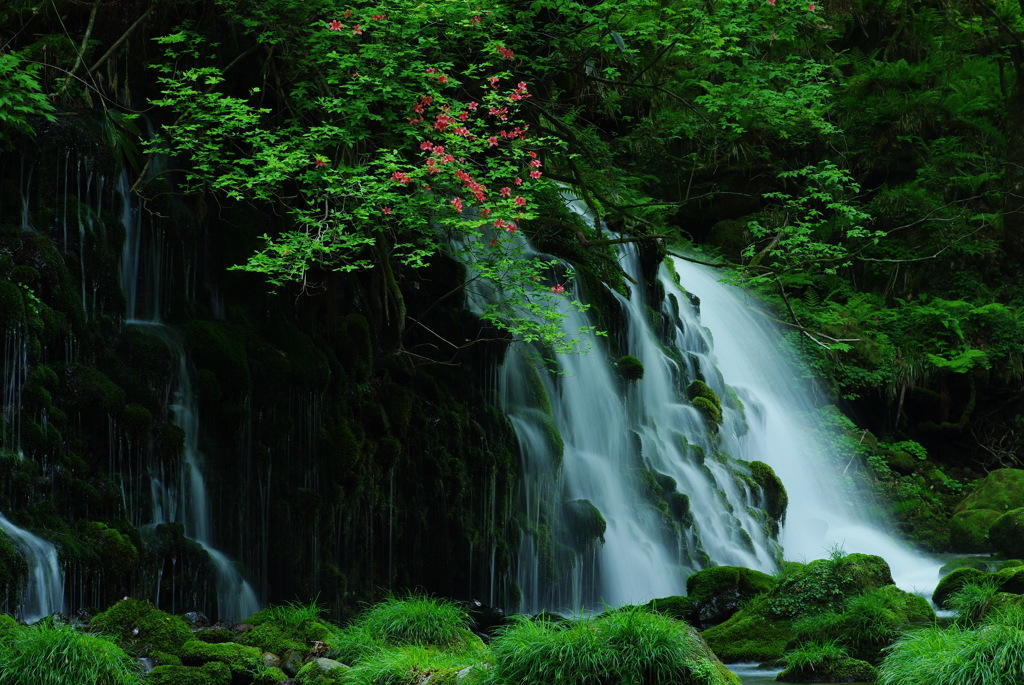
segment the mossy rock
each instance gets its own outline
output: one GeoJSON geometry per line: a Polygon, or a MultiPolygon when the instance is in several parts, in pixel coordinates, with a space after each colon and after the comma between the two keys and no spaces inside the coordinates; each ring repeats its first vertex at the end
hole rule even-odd
{"type": "Polygon", "coordinates": [[[1024,566],[1001,569],[991,575],[998,581],[1000,591],[1020,595],[1024,595],[1024,566]]]}
{"type": "Polygon", "coordinates": [[[993,521],[988,533],[989,542],[995,551],[1009,557],[1015,557],[1024,556],[1024,507],[1008,511],[993,521]]]}
{"type": "Polygon", "coordinates": [[[957,512],[982,509],[997,511],[1001,514],[1016,509],[1024,507],[1024,470],[1006,468],[990,472],[977,486],[974,491],[965,498],[957,508],[957,512]]]}
{"type": "Polygon", "coordinates": [[[577,549],[582,550],[597,541],[604,543],[604,536],[607,526],[605,519],[598,508],[589,499],[579,499],[566,502],[563,510],[565,515],[565,522],[569,538],[577,549]]]}
{"type": "Polygon", "coordinates": [[[989,532],[994,522],[1002,516],[1000,512],[990,509],[973,509],[957,512],[953,515],[950,526],[950,547],[958,552],[991,552],[993,548],[989,538],[989,532]]]}
{"type": "Polygon", "coordinates": [[[878,674],[877,669],[868,662],[850,658],[831,660],[812,669],[791,667],[784,670],[775,677],[778,682],[802,683],[836,683],[875,682],[878,674]]]}
{"type": "Polygon", "coordinates": [[[739,611],[723,623],[703,631],[701,635],[714,653],[725,663],[752,662],[763,662],[778,659],[784,655],[793,635],[791,622],[787,620],[776,620],[768,619],[754,606],[739,611]]]}
{"type": "Polygon", "coordinates": [[[179,655],[184,644],[192,639],[192,634],[184,620],[180,617],[161,611],[148,602],[130,598],[118,602],[107,610],[95,616],[90,623],[90,628],[112,636],[132,654],[138,656],[154,651],[159,651],[179,655]]]}
{"type": "Polygon", "coordinates": [[[947,605],[947,600],[969,582],[980,581],[990,576],[984,571],[972,568],[961,568],[951,572],[941,579],[935,589],[933,596],[933,601],[939,608],[949,608],[947,605]]]}
{"type": "Polygon", "coordinates": [[[302,640],[294,636],[291,631],[273,622],[266,622],[255,626],[237,637],[237,643],[256,648],[264,652],[269,652],[281,657],[289,651],[295,651],[299,653],[306,653],[310,649],[302,640]]]}
{"type": "Polygon", "coordinates": [[[624,355],[616,360],[614,365],[620,377],[627,381],[635,381],[644,378],[644,367],[642,362],[636,357],[629,355],[624,355]]]}
{"type": "Polygon", "coordinates": [[[193,667],[178,665],[158,665],[146,674],[145,681],[146,685],[232,685],[232,675],[230,670],[225,664],[218,662],[211,662],[198,667],[193,667]]]}
{"type": "Polygon", "coordinates": [[[28,567],[25,559],[12,543],[9,537],[4,533],[0,531],[0,603],[12,611],[18,606],[22,598],[22,589],[27,580],[28,567]]]}
{"type": "Polygon", "coordinates": [[[701,411],[708,423],[709,428],[716,433],[722,421],[722,411],[720,399],[713,389],[701,380],[694,380],[687,386],[687,395],[694,407],[701,411]]]}
{"type": "Polygon", "coordinates": [[[652,600],[646,605],[649,610],[669,616],[675,619],[692,623],[691,619],[692,615],[696,608],[696,603],[690,596],[670,596],[652,600]]]}
{"type": "MultiPolygon", "coordinates": [[[[951,560],[943,565],[939,570],[940,577],[944,576],[955,570],[962,568],[971,568],[983,571],[990,571],[993,563],[988,557],[960,557],[951,560]]],[[[1024,565],[1022,561],[1020,565],[1024,565]]]]}
{"type": "Polygon", "coordinates": [[[276,667],[271,667],[263,666],[253,675],[253,685],[277,685],[288,680],[288,676],[280,669],[276,667]]]}
{"type": "Polygon", "coordinates": [[[228,667],[232,676],[232,682],[249,682],[246,678],[254,671],[262,665],[262,652],[256,648],[235,643],[208,644],[197,640],[190,640],[181,648],[180,655],[185,666],[195,666],[202,665],[212,662],[220,662],[228,667]]]}
{"type": "Polygon", "coordinates": [[[753,461],[748,464],[753,479],[760,487],[765,498],[763,507],[770,517],[780,526],[784,521],[788,503],[788,495],[782,481],[768,464],[760,461],[753,461]]]}
{"type": "Polygon", "coordinates": [[[344,677],[349,668],[339,662],[324,658],[319,658],[308,662],[299,670],[294,679],[294,685],[339,685],[344,682],[344,677]]]}
{"type": "Polygon", "coordinates": [[[695,604],[695,610],[691,615],[690,622],[698,628],[709,627],[723,622],[735,613],[751,598],[769,592],[777,581],[774,577],[759,571],[736,566],[721,566],[698,571],[687,578],[687,594],[695,604]]]}

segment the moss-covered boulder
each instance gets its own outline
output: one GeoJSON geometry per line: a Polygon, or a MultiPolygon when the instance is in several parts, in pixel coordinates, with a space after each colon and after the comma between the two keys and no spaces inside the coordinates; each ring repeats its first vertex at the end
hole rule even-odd
{"type": "Polygon", "coordinates": [[[827,661],[812,668],[802,667],[788,667],[777,675],[776,680],[781,682],[800,683],[836,683],[875,682],[877,675],[877,669],[868,662],[851,658],[845,658],[827,661]]]}
{"type": "Polygon", "coordinates": [[[635,381],[643,378],[644,374],[644,368],[643,364],[638,358],[628,355],[617,358],[615,365],[616,370],[621,378],[628,381],[635,381]]]}
{"type": "Polygon", "coordinates": [[[959,568],[944,576],[937,585],[933,594],[933,601],[939,608],[948,608],[947,603],[950,597],[968,583],[981,581],[990,576],[987,572],[973,568],[959,568]]]}
{"type": "Polygon", "coordinates": [[[787,565],[786,574],[768,592],[753,600],[722,623],[701,633],[712,649],[726,663],[749,661],[767,661],[782,657],[794,636],[793,621],[814,615],[840,611],[849,598],[893,584],[890,569],[882,557],[857,553],[813,561],[806,565],[794,564],[787,565]]]}
{"type": "Polygon", "coordinates": [[[713,432],[717,432],[723,418],[720,398],[715,391],[702,380],[693,380],[687,388],[687,396],[693,406],[699,410],[704,415],[709,427],[713,432]]]}
{"type": "Polygon", "coordinates": [[[226,665],[230,670],[233,683],[248,683],[251,679],[251,674],[263,665],[262,652],[258,649],[236,643],[209,644],[196,640],[189,640],[182,648],[180,653],[183,664],[187,666],[199,666],[213,662],[219,662],[226,665]]]}
{"type": "Polygon", "coordinates": [[[993,521],[989,530],[989,541],[994,550],[1008,557],[1015,557],[1024,556],[1024,506],[1006,512],[993,521]]]}
{"type": "Polygon", "coordinates": [[[566,502],[563,510],[565,518],[565,523],[569,538],[576,549],[583,550],[598,541],[604,544],[604,535],[607,525],[606,521],[598,508],[589,499],[577,499],[566,502]]]}
{"type": "Polygon", "coordinates": [[[177,665],[163,665],[157,666],[147,673],[145,680],[146,685],[230,685],[232,681],[232,675],[230,669],[224,664],[220,662],[211,662],[198,667],[193,667],[177,665]]]}
{"type": "Polygon", "coordinates": [[[295,685],[341,685],[345,673],[350,669],[337,661],[325,658],[318,658],[308,662],[299,670],[294,679],[295,685]]]}
{"type": "Polygon", "coordinates": [[[112,636],[131,654],[139,656],[155,651],[178,655],[183,647],[192,637],[192,633],[182,618],[157,609],[151,603],[141,600],[129,598],[118,602],[105,611],[95,616],[90,623],[90,629],[112,636]]]}
{"type": "Polygon", "coordinates": [[[1006,513],[1016,509],[1024,508],[1024,469],[998,469],[988,474],[960,504],[955,511],[951,524],[951,544],[954,549],[965,552],[978,552],[991,551],[993,547],[989,539],[989,532],[996,520],[1006,513]]]}
{"type": "Polygon", "coordinates": [[[687,596],[691,599],[692,607],[688,621],[697,628],[706,628],[723,622],[735,613],[751,598],[768,592],[775,586],[776,578],[762,572],[741,567],[729,566],[720,566],[699,571],[691,575],[687,580],[687,596]]]}

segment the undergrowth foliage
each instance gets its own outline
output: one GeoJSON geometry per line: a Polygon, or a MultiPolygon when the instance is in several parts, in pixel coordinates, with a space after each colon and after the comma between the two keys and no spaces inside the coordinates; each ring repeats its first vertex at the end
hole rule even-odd
{"type": "Polygon", "coordinates": [[[0,646],[0,682],[10,685],[69,685],[73,683],[102,683],[106,685],[139,685],[142,680],[137,662],[109,638],[99,635],[83,633],[73,627],[45,620],[38,625],[16,629],[6,634],[0,646]]]}

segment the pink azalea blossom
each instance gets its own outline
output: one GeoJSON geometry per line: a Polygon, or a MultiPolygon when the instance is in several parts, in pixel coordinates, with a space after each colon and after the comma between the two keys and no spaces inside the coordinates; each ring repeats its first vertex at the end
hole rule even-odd
{"type": "Polygon", "coordinates": [[[565,289],[562,284],[557,284],[549,289],[556,294],[560,294],[564,293],[565,289]]]}

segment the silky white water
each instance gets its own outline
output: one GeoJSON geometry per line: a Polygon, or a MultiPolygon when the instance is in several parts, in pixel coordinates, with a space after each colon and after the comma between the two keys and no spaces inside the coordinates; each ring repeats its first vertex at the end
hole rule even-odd
{"type": "MultiPolygon", "coordinates": [[[[512,346],[499,370],[497,389],[518,437],[521,462],[520,503],[522,532],[515,573],[521,594],[519,611],[590,610],[685,593],[685,579],[695,570],[716,565],[735,565],[772,572],[782,558],[806,561],[829,556],[836,549],[877,554],[886,558],[900,587],[927,594],[938,580],[938,563],[919,554],[870,522],[837,486],[846,464],[837,464],[813,436],[818,433],[814,387],[786,351],[785,340],[741,289],[721,284],[712,270],[675,260],[685,291],[665,264],[657,275],[664,297],[661,302],[646,302],[645,287],[629,285],[627,294],[611,293],[623,311],[618,351],[640,360],[644,377],[632,381],[620,377],[606,339],[585,332],[581,338],[589,353],[561,355],[534,345],[512,346]],[[789,506],[778,538],[766,512],[766,495],[750,478],[750,461],[762,461],[773,467],[789,494],[789,506]],[[722,419],[717,431],[686,394],[693,380],[704,380],[721,399],[722,419]],[[596,510],[605,523],[602,537],[594,523],[596,510]]],[[[595,325],[594,319],[563,302],[557,305],[564,316],[563,329],[571,335],[595,325]]],[[[634,284],[643,284],[640,257],[628,243],[619,250],[619,263],[634,284]]],[[[494,288],[476,281],[468,290],[469,307],[479,312],[483,304],[501,298],[494,288]]],[[[556,283],[562,267],[554,267],[543,289],[556,283]]],[[[524,243],[520,247],[531,257],[533,248],[524,243]]]]}
{"type": "Polygon", "coordinates": [[[57,612],[62,612],[64,607],[63,600],[64,586],[56,549],[52,544],[16,526],[0,513],[0,529],[10,537],[18,551],[22,553],[28,566],[28,581],[23,601],[17,612],[17,617],[30,623],[57,612]]]}
{"type": "MultiPolygon", "coordinates": [[[[940,563],[901,543],[864,515],[864,508],[852,502],[838,487],[843,471],[851,465],[839,463],[812,437],[815,433],[816,387],[792,364],[787,342],[779,329],[761,310],[759,304],[739,289],[719,282],[721,274],[712,268],[672,258],[682,286],[700,300],[699,320],[706,332],[707,353],[697,355],[707,364],[714,364],[722,374],[722,380],[736,390],[748,408],[749,433],[742,440],[732,440],[734,456],[761,460],[771,465],[788,490],[789,504],[781,539],[787,559],[810,560],[827,556],[832,549],[880,555],[888,561],[897,584],[905,590],[929,593],[937,583],[940,563]]],[[[686,295],[666,277],[667,291],[688,302],[686,295]]],[[[693,335],[704,335],[700,327],[691,326],[693,335]]],[[[693,311],[692,305],[681,309],[693,311]]]]}

